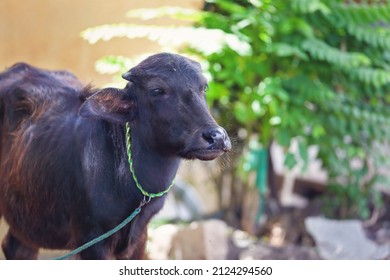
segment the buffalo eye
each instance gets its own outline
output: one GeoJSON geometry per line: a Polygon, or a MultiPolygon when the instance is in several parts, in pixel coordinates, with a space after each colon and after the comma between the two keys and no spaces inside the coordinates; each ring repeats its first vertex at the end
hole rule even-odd
{"type": "Polygon", "coordinates": [[[206,85],[202,87],[201,92],[204,96],[205,95],[209,88],[208,85],[206,85]]]}
{"type": "Polygon", "coordinates": [[[166,94],[166,91],[164,89],[158,88],[154,88],[156,89],[152,89],[151,92],[153,96],[161,96],[166,94]]]}

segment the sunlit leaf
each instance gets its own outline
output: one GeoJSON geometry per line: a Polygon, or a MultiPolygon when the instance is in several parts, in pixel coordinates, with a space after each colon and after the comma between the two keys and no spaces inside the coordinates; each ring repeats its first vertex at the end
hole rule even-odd
{"type": "Polygon", "coordinates": [[[187,46],[197,50],[205,55],[209,55],[213,53],[220,52],[224,46],[227,46],[241,55],[249,55],[251,51],[251,47],[248,43],[241,40],[236,36],[232,34],[228,34],[218,29],[211,29],[182,26],[179,27],[171,26],[134,25],[136,24],[117,24],[113,25],[106,25],[90,28],[82,32],[82,37],[87,40],[90,44],[94,44],[102,40],[107,41],[117,37],[126,37],[129,39],[146,38],[163,46],[169,46],[169,48],[178,48],[187,46]]]}

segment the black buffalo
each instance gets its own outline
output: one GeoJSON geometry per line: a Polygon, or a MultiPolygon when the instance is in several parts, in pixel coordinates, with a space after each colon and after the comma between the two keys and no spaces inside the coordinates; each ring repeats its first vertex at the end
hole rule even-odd
{"type": "MultiPolygon", "coordinates": [[[[107,88],[98,90],[83,86],[75,76],[65,71],[47,71],[22,63],[17,64],[0,74],[0,213],[8,223],[9,230],[1,245],[7,259],[37,259],[39,248],[62,249],[73,249],[91,240],[116,226],[138,207],[143,200],[148,200],[137,187],[130,171],[126,146],[126,122],[131,126],[131,147],[134,170],[140,184],[150,193],[162,192],[169,186],[176,174],[181,158],[190,159],[212,160],[231,149],[231,143],[224,129],[218,126],[208,111],[205,99],[206,81],[197,62],[179,55],[163,53],[149,57],[123,75],[128,82],[124,89],[107,88]]],[[[146,238],[146,227],[151,218],[162,208],[166,195],[151,200],[131,223],[117,233],[80,253],[77,257],[81,259],[139,259],[143,257],[146,238]]]]}

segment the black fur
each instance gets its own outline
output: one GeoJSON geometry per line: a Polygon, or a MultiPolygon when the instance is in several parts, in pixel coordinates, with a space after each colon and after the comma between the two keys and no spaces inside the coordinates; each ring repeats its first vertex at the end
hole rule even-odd
{"type": "MultiPolygon", "coordinates": [[[[129,81],[124,89],[109,88],[98,90],[85,87],[70,73],[63,71],[47,71],[22,63],[15,65],[0,75],[0,211],[10,227],[2,245],[5,256],[9,259],[36,259],[39,247],[55,249],[74,249],[116,226],[138,206],[143,197],[136,187],[129,169],[125,141],[125,123],[130,122],[131,127],[134,167],[139,181],[148,192],[155,193],[164,190],[175,177],[181,158],[211,160],[230,149],[230,141],[225,131],[217,125],[209,113],[204,98],[206,83],[198,63],[178,55],[162,53],[150,57],[122,76],[129,81]]],[[[80,253],[78,259],[139,259],[143,257],[147,225],[152,216],[161,209],[165,200],[165,196],[151,200],[133,222],[111,237],[80,253]]]]}

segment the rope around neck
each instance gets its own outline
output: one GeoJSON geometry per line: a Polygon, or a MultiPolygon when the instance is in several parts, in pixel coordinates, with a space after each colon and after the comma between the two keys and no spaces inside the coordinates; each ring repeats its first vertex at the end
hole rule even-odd
{"type": "Polygon", "coordinates": [[[131,172],[134,180],[137,187],[141,192],[144,196],[152,198],[159,197],[163,196],[165,194],[170,191],[170,190],[174,184],[174,178],[172,181],[170,185],[164,191],[157,193],[150,193],[144,190],[144,189],[139,182],[135,174],[133,163],[131,148],[131,144],[130,127],[129,123],[126,123],[126,146],[127,148],[128,160],[131,172]]]}
{"type": "Polygon", "coordinates": [[[149,193],[144,190],[138,181],[134,171],[133,164],[131,149],[130,124],[126,122],[126,146],[129,164],[132,175],[137,187],[141,192],[144,196],[144,197],[139,206],[124,220],[118,225],[112,229],[101,235],[95,238],[81,246],[60,257],[54,258],[54,260],[64,260],[79,253],[114,234],[120,230],[128,224],[140,213],[143,206],[150,202],[151,198],[160,197],[167,193],[171,189],[174,184],[174,178],[171,183],[166,190],[158,193],[149,193]]]}

